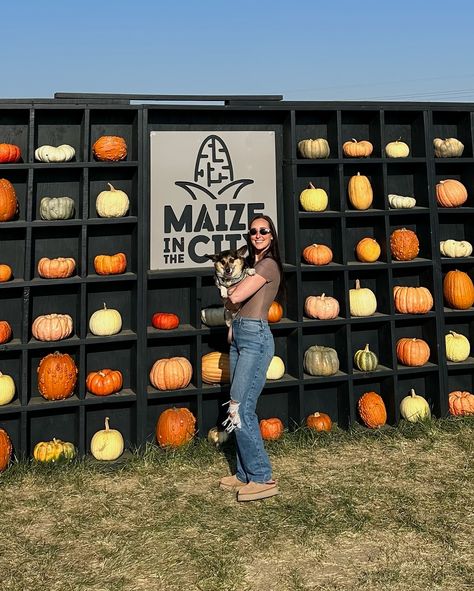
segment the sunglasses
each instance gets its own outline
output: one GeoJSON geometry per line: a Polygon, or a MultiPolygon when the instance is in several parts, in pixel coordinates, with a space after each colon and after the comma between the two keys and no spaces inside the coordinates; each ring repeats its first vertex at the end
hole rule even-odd
{"type": "Polygon", "coordinates": [[[271,230],[272,229],[263,227],[258,229],[256,228],[252,228],[249,230],[249,234],[252,236],[254,236],[258,233],[260,233],[260,235],[265,236],[271,233],[271,230]]]}

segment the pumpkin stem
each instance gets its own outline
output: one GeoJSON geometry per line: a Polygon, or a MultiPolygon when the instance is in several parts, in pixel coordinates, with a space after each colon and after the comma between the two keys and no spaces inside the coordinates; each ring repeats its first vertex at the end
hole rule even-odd
{"type": "Polygon", "coordinates": [[[319,417],[320,415],[320,413],[318,412],[316,412],[314,413],[313,414],[314,417],[319,417]]]}
{"type": "Polygon", "coordinates": [[[415,390],[412,388],[410,391],[410,393],[411,397],[415,397],[416,395],[415,390]]]}
{"type": "Polygon", "coordinates": [[[361,280],[357,279],[355,281],[355,289],[360,289],[360,281],[361,280]]]}
{"type": "Polygon", "coordinates": [[[320,296],[322,300],[323,298],[324,300],[325,294],[325,293],[324,293],[320,296]]]}
{"type": "Polygon", "coordinates": [[[360,176],[360,172],[357,172],[357,176],[360,176]]]}
{"type": "Polygon", "coordinates": [[[108,187],[109,185],[109,190],[112,191],[116,191],[116,190],[111,183],[107,182],[108,187]]]}
{"type": "Polygon", "coordinates": [[[315,189],[315,187],[312,182],[309,182],[308,189],[315,189]]]}
{"type": "Polygon", "coordinates": [[[369,344],[366,344],[364,350],[364,352],[369,352],[369,344]]]}
{"type": "Polygon", "coordinates": [[[105,430],[108,431],[109,431],[109,417],[106,417],[105,420],[105,430]]]}
{"type": "Polygon", "coordinates": [[[355,138],[351,138],[351,141],[357,143],[357,140],[355,138]]]}
{"type": "Polygon", "coordinates": [[[107,310],[105,301],[104,304],[104,310],[107,310]]]}

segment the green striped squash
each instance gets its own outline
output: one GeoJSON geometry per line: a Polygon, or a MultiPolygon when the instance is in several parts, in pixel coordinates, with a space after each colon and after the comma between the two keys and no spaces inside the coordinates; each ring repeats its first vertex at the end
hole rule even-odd
{"type": "Polygon", "coordinates": [[[369,344],[366,344],[365,349],[357,350],[354,356],[354,362],[356,366],[360,371],[369,372],[374,371],[377,367],[378,363],[378,359],[376,354],[369,349],[369,344]]]}

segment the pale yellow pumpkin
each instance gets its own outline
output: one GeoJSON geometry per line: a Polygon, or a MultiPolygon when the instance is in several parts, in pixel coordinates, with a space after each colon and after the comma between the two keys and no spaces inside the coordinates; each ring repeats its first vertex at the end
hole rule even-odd
{"type": "Polygon", "coordinates": [[[445,337],[446,356],[449,361],[456,362],[460,362],[465,361],[469,357],[470,351],[470,343],[466,336],[463,335],[454,331],[450,331],[445,337]]]}
{"type": "Polygon", "coordinates": [[[448,239],[440,242],[440,252],[442,256],[453,258],[462,257],[466,257],[471,255],[473,251],[473,247],[471,243],[467,241],[463,240],[460,241],[452,239],[448,239]]]}
{"type": "Polygon", "coordinates": [[[364,317],[373,315],[377,308],[377,301],[374,292],[368,288],[361,288],[359,279],[357,279],[355,283],[355,288],[349,290],[349,294],[350,312],[352,316],[360,317],[364,317]]]}
{"type": "Polygon", "coordinates": [[[3,374],[0,371],[0,406],[6,405],[12,401],[14,397],[15,393],[15,384],[13,378],[9,375],[3,374]]]}
{"type": "Polygon", "coordinates": [[[111,183],[107,183],[110,189],[100,192],[96,200],[96,209],[99,217],[114,218],[124,217],[128,212],[130,203],[128,195],[124,191],[114,188],[111,183]]]}
{"type": "Polygon", "coordinates": [[[43,162],[65,162],[70,161],[74,158],[75,154],[75,149],[71,146],[67,144],[63,144],[56,147],[48,145],[44,145],[37,148],[34,153],[36,160],[43,162]]]}
{"type": "Polygon", "coordinates": [[[326,210],[328,203],[328,196],[325,190],[321,188],[317,188],[310,182],[308,188],[303,190],[300,195],[299,199],[301,206],[304,211],[309,211],[317,212],[326,210]]]}
{"type": "Polygon", "coordinates": [[[409,156],[410,150],[408,145],[400,139],[395,141],[389,142],[385,147],[385,152],[388,158],[404,158],[409,156]]]}
{"type": "Polygon", "coordinates": [[[285,372],[285,366],[283,360],[278,356],[273,356],[271,360],[270,364],[267,370],[266,377],[267,380],[279,380],[284,376],[285,372]]]}
{"type": "Polygon", "coordinates": [[[104,302],[104,308],[96,311],[91,316],[89,322],[89,328],[91,333],[97,336],[108,336],[116,334],[121,331],[122,325],[122,319],[118,310],[112,309],[108,309],[104,302]]]}
{"type": "Polygon", "coordinates": [[[109,428],[109,417],[105,417],[105,429],[97,431],[92,437],[90,445],[92,455],[98,460],[111,461],[120,457],[124,450],[124,440],[122,434],[117,430],[109,428]]]}
{"type": "Polygon", "coordinates": [[[433,140],[434,152],[436,157],[441,158],[458,157],[462,156],[464,148],[464,144],[456,138],[447,138],[444,140],[440,138],[436,138],[433,140]]]}
{"type": "Polygon", "coordinates": [[[411,389],[410,394],[404,398],[402,400],[400,404],[400,412],[403,418],[410,422],[417,422],[417,421],[431,418],[431,413],[428,402],[421,396],[417,395],[414,389],[411,389]]]}

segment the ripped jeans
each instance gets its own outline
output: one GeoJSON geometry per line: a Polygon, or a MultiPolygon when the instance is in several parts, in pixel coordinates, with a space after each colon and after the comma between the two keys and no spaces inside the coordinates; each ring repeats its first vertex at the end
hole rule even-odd
{"type": "Polygon", "coordinates": [[[261,483],[269,481],[272,477],[271,465],[261,437],[258,419],[255,411],[258,399],[263,389],[266,379],[266,373],[275,350],[273,337],[266,320],[238,317],[232,322],[233,338],[230,348],[230,367],[231,381],[230,398],[239,404],[238,409],[238,414],[240,418],[240,428],[235,429],[237,445],[237,478],[243,482],[251,481],[261,483]]]}

